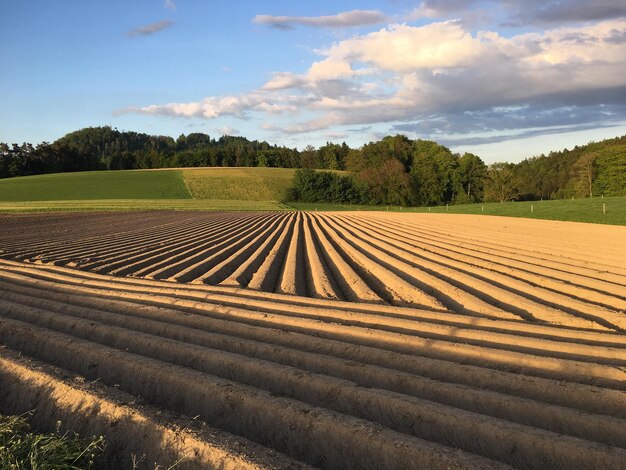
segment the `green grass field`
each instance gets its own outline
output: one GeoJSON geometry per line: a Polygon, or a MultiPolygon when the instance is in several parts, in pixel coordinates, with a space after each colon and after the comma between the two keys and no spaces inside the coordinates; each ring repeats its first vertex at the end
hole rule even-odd
{"type": "Polygon", "coordinates": [[[215,199],[206,200],[184,199],[100,199],[98,200],[80,200],[5,202],[0,201],[0,212],[35,212],[88,211],[121,211],[144,210],[202,210],[225,211],[259,211],[292,210],[289,206],[278,201],[219,200],[215,199]]]}
{"type": "Polygon", "coordinates": [[[64,173],[30,176],[5,179],[0,180],[0,201],[4,202],[31,201],[50,201],[116,199],[191,199],[180,170],[155,171],[151,170],[137,170],[135,171],[111,171],[64,173]]]}
{"type": "Polygon", "coordinates": [[[0,180],[0,211],[8,212],[29,211],[153,210],[283,210],[288,208],[279,201],[285,200],[296,170],[273,168],[191,168],[182,169],[83,172],[30,176],[0,180]]]}
{"type": "Polygon", "coordinates": [[[406,208],[394,206],[363,206],[311,203],[285,203],[295,170],[274,168],[191,168],[181,169],[86,172],[30,176],[0,180],[0,212],[42,211],[144,210],[386,210],[404,212],[418,212],[479,214],[626,225],[626,197],[524,202],[491,203],[434,207],[406,208]],[[607,213],[602,212],[604,203],[607,213]]]}
{"type": "Polygon", "coordinates": [[[192,197],[196,199],[210,199],[258,201],[285,201],[296,170],[279,168],[199,168],[181,170],[186,185],[192,197]]]}
{"type": "Polygon", "coordinates": [[[473,214],[531,218],[608,224],[617,225],[626,225],[626,197],[614,197],[610,198],[603,198],[522,202],[490,203],[427,207],[373,206],[365,206],[330,204],[314,203],[288,203],[288,206],[298,210],[317,210],[324,211],[333,210],[337,211],[358,210],[388,211],[401,212],[467,214],[473,214]],[[603,204],[604,204],[607,212],[603,214],[603,204]]]}

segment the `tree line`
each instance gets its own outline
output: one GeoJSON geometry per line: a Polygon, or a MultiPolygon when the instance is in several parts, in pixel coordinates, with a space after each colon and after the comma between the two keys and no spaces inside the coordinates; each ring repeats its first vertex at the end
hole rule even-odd
{"type": "Polygon", "coordinates": [[[357,150],[349,150],[344,167],[350,174],[324,173],[301,170],[297,172],[293,192],[293,199],[304,202],[324,202],[380,205],[427,206],[480,202],[501,202],[517,200],[559,199],[573,197],[626,196],[626,136],[616,138],[526,159],[517,164],[500,162],[488,166],[477,156],[470,153],[456,154],[436,142],[421,140],[411,140],[403,135],[388,136],[377,142],[370,143],[357,150]]]}
{"type": "Polygon", "coordinates": [[[49,173],[83,171],[213,166],[263,166],[296,167],[300,166],[299,153],[296,149],[274,146],[266,142],[250,141],[242,137],[224,136],[216,140],[203,133],[184,134],[175,139],[168,136],[156,136],[133,132],[122,132],[107,126],[84,129],[70,133],[52,143],[44,142],[35,147],[30,143],[8,145],[0,142],[0,178],[49,173]]]}
{"type": "Polygon", "coordinates": [[[343,165],[349,174],[316,172],[303,170],[297,172],[293,192],[294,200],[309,202],[329,202],[380,205],[387,204],[407,206],[412,205],[435,205],[449,203],[467,203],[482,200],[485,180],[488,170],[487,165],[476,155],[468,153],[462,155],[453,153],[447,148],[434,142],[425,140],[411,140],[402,135],[384,137],[381,141],[368,143],[359,149],[352,149],[347,152],[343,165]]]}
{"type": "Polygon", "coordinates": [[[119,131],[108,126],[83,129],[70,133],[52,143],[43,142],[34,147],[31,143],[13,144],[0,143],[0,178],[59,172],[180,167],[225,166],[299,168],[294,183],[292,199],[307,202],[328,202],[362,204],[418,205],[423,206],[492,201],[553,199],[558,198],[626,195],[626,136],[526,159],[519,163],[496,163],[488,166],[476,155],[469,153],[459,154],[436,142],[420,139],[412,140],[403,135],[389,136],[355,149],[345,144],[328,143],[318,148],[310,146],[299,150],[235,136],[225,136],[215,139],[203,133],[184,134],[176,138],[119,131]],[[312,169],[337,171],[321,172],[312,169]]]}

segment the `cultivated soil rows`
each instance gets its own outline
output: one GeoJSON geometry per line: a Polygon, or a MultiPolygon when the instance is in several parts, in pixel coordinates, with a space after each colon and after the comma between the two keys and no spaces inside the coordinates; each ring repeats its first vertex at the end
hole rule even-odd
{"type": "Polygon", "coordinates": [[[114,462],[128,462],[129,454],[146,455],[145,469],[182,460],[181,468],[301,468],[307,465],[325,468],[587,468],[618,469],[626,460],[626,336],[617,332],[568,327],[398,306],[335,301],[227,287],[172,283],[159,280],[122,278],[57,266],[0,260],[0,345],[1,412],[37,408],[37,422],[52,425],[58,418],[84,433],[106,434],[114,462]]]}
{"type": "Polygon", "coordinates": [[[217,286],[235,287],[323,299],[410,307],[439,312],[451,312],[481,318],[516,320],[608,331],[623,331],[626,325],[626,227],[506,218],[439,214],[414,214],[363,212],[321,213],[312,212],[234,213],[151,212],[118,214],[0,215],[0,256],[8,259],[70,267],[101,274],[217,286]]]}

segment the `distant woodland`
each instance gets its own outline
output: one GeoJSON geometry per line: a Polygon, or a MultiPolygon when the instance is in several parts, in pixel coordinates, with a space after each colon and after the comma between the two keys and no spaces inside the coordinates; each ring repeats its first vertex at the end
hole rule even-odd
{"type": "Polygon", "coordinates": [[[497,163],[488,166],[476,155],[470,153],[458,154],[435,142],[421,139],[412,140],[403,135],[389,136],[354,150],[345,144],[328,143],[318,148],[310,147],[299,150],[233,136],[223,136],[216,140],[201,132],[175,138],[132,132],[122,132],[108,127],[85,128],[66,135],[53,143],[43,142],[36,146],[0,143],[0,178],[60,172],[181,167],[226,166],[301,168],[296,175],[291,199],[296,201],[419,206],[492,201],[555,199],[574,197],[626,196],[626,136],[606,140],[526,159],[519,163],[497,163]],[[348,170],[343,173],[315,170],[348,170]]]}

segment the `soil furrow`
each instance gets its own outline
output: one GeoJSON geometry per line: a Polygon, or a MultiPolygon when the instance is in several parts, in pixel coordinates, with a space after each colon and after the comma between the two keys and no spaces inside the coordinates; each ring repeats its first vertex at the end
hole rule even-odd
{"type": "MultiPolygon", "coordinates": [[[[91,295],[85,296],[75,292],[69,293],[59,289],[56,285],[43,289],[34,289],[29,282],[26,286],[10,285],[9,289],[26,295],[31,305],[36,297],[54,302],[58,301],[125,315],[125,321],[133,321],[126,316],[136,317],[143,326],[148,324],[143,320],[154,320],[170,324],[164,329],[169,333],[174,332],[177,325],[191,328],[195,332],[211,332],[245,339],[270,345],[278,345],[317,354],[331,355],[340,358],[379,366],[431,378],[440,381],[469,385],[544,402],[567,406],[596,413],[626,417],[626,394],[612,390],[565,382],[558,383],[545,379],[480,368],[475,366],[461,365],[439,360],[405,355],[329,339],[321,339],[294,332],[285,333],[279,330],[234,322],[232,318],[226,320],[184,311],[173,310],[174,306],[161,307],[91,295]]],[[[354,363],[348,366],[355,370],[354,363]]],[[[62,307],[66,312],[68,307],[62,307]]]]}
{"type": "MultiPolygon", "coordinates": [[[[575,273],[559,270],[542,265],[531,263],[529,259],[519,262],[520,256],[516,259],[503,256],[487,250],[477,245],[470,248],[464,248],[465,245],[457,244],[438,238],[425,237],[423,233],[418,237],[416,231],[400,230],[384,223],[369,221],[367,227],[373,232],[384,234],[391,233],[412,247],[448,258],[490,269],[541,285],[550,287],[556,292],[563,292],[585,300],[590,300],[604,306],[614,306],[621,309],[626,303],[626,296],[620,294],[623,290],[623,286],[619,286],[575,273]]],[[[361,220],[350,217],[351,220],[357,221],[362,224],[361,220]]]]}
{"type": "Polygon", "coordinates": [[[251,280],[253,275],[258,271],[272,252],[272,248],[276,246],[282,234],[289,231],[289,227],[291,223],[295,218],[294,213],[282,218],[277,229],[261,243],[259,247],[245,260],[236,266],[232,273],[219,283],[222,286],[236,286],[247,287],[251,280]]]}
{"type": "Polygon", "coordinates": [[[156,263],[144,262],[139,269],[135,269],[133,275],[150,278],[165,278],[189,266],[192,262],[196,262],[203,259],[206,255],[214,252],[225,246],[227,246],[232,237],[244,236],[266,221],[262,219],[251,218],[243,221],[239,222],[229,230],[225,232],[217,232],[212,236],[203,239],[199,245],[190,246],[184,245],[168,253],[167,256],[156,263]]]}
{"type": "Polygon", "coordinates": [[[307,295],[307,290],[303,262],[303,244],[304,242],[302,232],[302,214],[298,213],[294,225],[294,229],[291,235],[287,251],[283,261],[280,275],[277,283],[273,290],[279,293],[297,295],[307,295]]]}
{"type": "Polygon", "coordinates": [[[368,257],[357,247],[347,241],[331,227],[326,219],[318,215],[313,215],[317,220],[320,228],[338,251],[344,254],[344,259],[349,260],[351,265],[376,293],[393,304],[408,305],[419,308],[428,308],[443,311],[449,310],[441,302],[428,293],[413,285],[368,257]]]}
{"type": "Polygon", "coordinates": [[[137,398],[99,383],[82,380],[74,373],[30,359],[4,348],[0,352],[0,381],[3,385],[2,413],[14,415],[28,414],[30,422],[39,430],[51,432],[62,422],[61,431],[71,430],[85,436],[103,435],[107,444],[103,457],[110,468],[142,468],[141,455],[149,456],[145,468],[151,463],[158,467],[186,470],[201,468],[219,468],[225,470],[251,470],[284,468],[294,470],[311,468],[306,465],[265,447],[194,420],[143,404],[137,404],[137,398]]]}
{"type": "Polygon", "coordinates": [[[500,305],[493,305],[479,298],[467,291],[467,286],[463,284],[464,289],[453,285],[430,272],[426,271],[419,266],[414,264],[410,265],[401,258],[394,256],[382,249],[385,244],[371,244],[371,237],[363,236],[355,236],[355,232],[336,222],[333,217],[329,217],[329,221],[338,237],[369,258],[374,264],[382,267],[412,285],[414,290],[420,289],[425,291],[449,310],[472,315],[482,315],[497,318],[529,318],[528,313],[522,310],[505,309],[500,305]]]}
{"type": "MultiPolygon", "coordinates": [[[[121,327],[233,353],[240,354],[353,381],[360,385],[398,392],[508,420],[607,444],[620,446],[626,444],[626,428],[624,421],[574,412],[566,409],[467,387],[433,381],[377,367],[366,367],[362,364],[346,363],[337,358],[308,353],[271,345],[264,342],[248,341],[217,334],[127,315],[111,313],[78,307],[53,301],[18,295],[4,296],[11,303],[38,308],[32,311],[20,309],[7,303],[3,312],[11,317],[37,323],[49,328],[60,329],[54,325],[60,322],[62,328],[68,325],[53,314],[46,313],[51,312],[121,327]],[[44,324],[40,321],[48,316],[44,324]]],[[[70,326],[70,331],[61,330],[74,334],[76,326],[70,326]]],[[[93,327],[93,323],[86,323],[83,328],[93,327]]]]}
{"type": "Polygon", "coordinates": [[[254,273],[250,273],[251,277],[246,287],[255,290],[261,290],[267,292],[273,292],[278,282],[285,256],[297,222],[297,214],[291,217],[288,226],[280,235],[276,241],[265,255],[265,259],[254,273]]]}
{"type": "MultiPolygon", "coordinates": [[[[448,340],[429,339],[418,336],[350,325],[328,323],[314,313],[313,318],[294,316],[289,312],[269,314],[238,308],[211,304],[158,295],[133,294],[117,290],[110,298],[123,300],[128,299],[163,307],[174,306],[180,310],[211,316],[215,318],[230,319],[250,324],[315,335],[325,338],[341,340],[365,346],[371,346],[392,351],[452,361],[462,364],[470,364],[498,368],[541,377],[555,378],[593,385],[600,385],[620,389],[626,389],[626,372],[617,367],[517,352],[483,346],[474,346],[448,340]]],[[[75,286],[75,290],[99,296],[104,295],[96,289],[75,286]]]]}
{"type": "Polygon", "coordinates": [[[524,263],[492,253],[481,255],[484,251],[476,247],[465,249],[460,245],[436,239],[429,239],[423,236],[418,237],[412,232],[395,230],[384,223],[371,221],[366,225],[358,219],[350,217],[351,221],[356,224],[395,242],[399,242],[425,253],[429,253],[447,259],[489,269],[502,274],[532,283],[537,286],[550,288],[554,292],[561,292],[606,307],[613,307],[618,309],[626,307],[626,298],[618,294],[624,289],[618,289],[612,284],[592,279],[572,273],[568,273],[528,263],[524,263]]]}
{"type": "MultiPolygon", "coordinates": [[[[512,456],[518,450],[527,459],[544,462],[564,462],[575,452],[584,452],[588,462],[602,462],[605,457],[605,449],[594,444],[549,433],[533,428],[509,423],[427,401],[380,390],[359,388],[352,382],[315,374],[306,374],[304,370],[279,365],[213,349],[207,349],[177,341],[164,339],[118,327],[51,314],[39,309],[18,308],[17,319],[46,328],[51,329],[106,346],[203,372],[238,383],[269,391],[275,395],[287,397],[312,405],[376,422],[396,431],[461,449],[513,465],[520,465],[519,454],[512,456]],[[500,437],[507,433],[515,434],[514,443],[503,444],[500,437]]],[[[615,459],[626,459],[626,451],[612,450],[615,459]]]]}
{"type": "MultiPolygon", "coordinates": [[[[162,227],[155,227],[147,230],[141,229],[118,236],[110,233],[86,240],[80,238],[69,241],[56,242],[51,246],[39,248],[37,250],[29,249],[25,253],[39,253],[40,251],[46,255],[42,260],[46,260],[53,261],[61,265],[66,263],[73,258],[90,258],[100,253],[104,249],[109,249],[121,251],[121,247],[131,250],[134,246],[143,245],[147,242],[157,242],[164,239],[164,231],[162,227]]],[[[182,225],[182,227],[176,227],[172,230],[174,236],[178,233],[184,233],[188,230],[197,226],[198,222],[191,221],[182,225]]]]}
{"type": "Polygon", "coordinates": [[[177,234],[161,234],[160,238],[155,239],[153,244],[149,245],[141,242],[138,243],[139,248],[131,250],[122,245],[119,251],[113,255],[109,254],[100,254],[100,260],[93,263],[80,265],[82,269],[102,272],[124,274],[123,268],[132,268],[136,262],[140,262],[148,258],[154,263],[162,260],[173,250],[182,247],[198,246],[207,240],[207,237],[219,237],[224,230],[232,230],[245,223],[247,219],[227,220],[218,222],[214,221],[209,224],[198,226],[191,230],[183,231],[177,234]]]}
{"type": "Polygon", "coordinates": [[[246,225],[244,229],[240,231],[235,231],[228,233],[218,241],[211,243],[208,247],[198,251],[194,249],[192,253],[176,262],[169,262],[162,268],[156,271],[150,271],[147,277],[162,279],[167,279],[179,282],[188,282],[194,280],[206,271],[210,267],[226,258],[232,253],[252,239],[270,225],[279,215],[273,215],[272,217],[259,219],[246,225]]]}
{"type": "Polygon", "coordinates": [[[228,221],[216,228],[206,231],[200,233],[191,240],[187,235],[183,235],[183,240],[179,243],[166,245],[161,251],[152,255],[149,253],[141,253],[130,262],[126,263],[122,260],[113,262],[113,266],[106,268],[111,270],[111,273],[120,274],[131,274],[139,276],[153,272],[163,267],[167,267],[169,262],[175,262],[185,259],[186,255],[193,254],[195,250],[199,250],[214,243],[218,243],[227,239],[226,233],[235,235],[247,229],[256,219],[252,217],[249,218],[239,219],[232,221],[228,221]]]}
{"type": "MultiPolygon", "coordinates": [[[[486,319],[391,306],[378,306],[331,301],[320,302],[313,299],[288,297],[277,294],[266,294],[258,295],[246,290],[192,285],[184,288],[179,286],[152,280],[126,279],[122,282],[117,278],[113,278],[51,266],[32,267],[28,265],[0,261],[0,266],[4,265],[6,270],[20,276],[28,276],[45,281],[82,285],[105,289],[170,295],[179,298],[193,300],[205,300],[210,297],[214,301],[226,306],[244,305],[262,312],[275,313],[287,309],[295,314],[302,313],[306,314],[308,308],[325,308],[329,319],[341,312],[356,314],[375,315],[381,317],[379,321],[373,321],[381,325],[388,325],[395,319],[411,320],[428,323],[445,325],[459,331],[467,329],[476,329],[488,332],[511,334],[584,344],[626,348],[626,336],[614,333],[572,329],[543,325],[536,325],[521,321],[511,322],[486,319]]],[[[352,319],[362,318],[353,315],[352,319]]],[[[342,318],[341,314],[336,318],[342,318]]]]}
{"type": "Polygon", "coordinates": [[[233,253],[227,258],[216,264],[204,274],[195,279],[194,282],[199,283],[205,283],[215,285],[220,283],[231,274],[237,267],[242,265],[246,260],[250,259],[251,255],[266,241],[271,238],[272,234],[277,232],[283,225],[285,217],[280,217],[275,219],[266,227],[252,239],[233,253]]]}
{"type": "Polygon", "coordinates": [[[320,247],[321,253],[337,284],[342,293],[343,298],[351,301],[362,302],[383,303],[383,298],[371,289],[365,281],[341,255],[329,240],[316,219],[312,217],[308,216],[309,221],[312,233],[311,234],[316,245],[320,247]]]}
{"type": "MultiPolygon", "coordinates": [[[[99,379],[110,385],[118,384],[123,391],[141,395],[152,403],[189,415],[198,415],[208,423],[271,447],[314,465],[337,468],[378,468],[385,466],[396,468],[500,468],[501,464],[464,452],[398,433],[373,423],[320,408],[312,407],[296,400],[273,396],[267,392],[207,374],[85,341],[60,333],[55,333],[17,321],[4,319],[0,334],[3,340],[13,348],[61,367],[70,369],[90,379],[99,379]]],[[[609,453],[598,453],[601,460],[593,462],[610,469],[616,465],[609,453]]],[[[585,458],[583,453],[574,457],[585,458]]]]}
{"type": "Polygon", "coordinates": [[[591,328],[597,327],[594,323],[603,327],[621,330],[626,326],[626,318],[620,313],[581,302],[561,294],[546,290],[541,287],[534,287],[522,281],[512,279],[508,276],[499,274],[487,269],[472,266],[433,255],[415,252],[414,248],[400,240],[389,236],[366,235],[362,230],[350,232],[353,236],[370,242],[397,259],[410,261],[412,266],[428,269],[432,273],[438,273],[440,278],[445,274],[449,283],[454,276],[454,283],[464,283],[459,286],[461,293],[472,292],[492,304],[507,306],[517,305],[523,308],[535,318],[552,323],[591,328]]]}
{"type": "MultiPolygon", "coordinates": [[[[175,226],[193,226],[195,222],[191,217],[170,212],[157,216],[153,213],[136,213],[131,216],[124,216],[130,224],[130,228],[120,220],[120,214],[107,214],[99,213],[95,216],[87,213],[82,215],[90,218],[86,221],[79,217],[79,213],[55,214],[55,220],[60,218],[58,227],[48,219],[32,225],[20,224],[20,233],[25,229],[29,235],[27,239],[15,237],[15,232],[11,238],[2,241],[3,246],[18,253],[22,251],[29,252],[52,246],[61,246],[82,241],[88,242],[94,240],[100,240],[103,232],[115,225],[121,237],[132,236],[139,231],[148,230],[157,233],[162,232],[164,227],[175,226]],[[75,222],[80,225],[71,224],[74,228],[68,231],[68,222],[75,222]],[[41,230],[42,223],[47,230],[41,230]],[[89,223],[86,227],[84,222],[89,223]],[[87,234],[83,235],[86,230],[87,234]]],[[[215,217],[228,216],[223,213],[216,213],[215,217]]],[[[9,226],[6,231],[11,234],[11,227],[9,226]]]]}
{"type": "Polygon", "coordinates": [[[306,248],[305,252],[307,259],[307,284],[312,297],[330,299],[337,299],[342,297],[339,290],[332,277],[330,269],[325,262],[321,254],[321,248],[312,235],[313,230],[310,216],[304,213],[304,225],[303,230],[306,248]]]}
{"type": "MultiPolygon", "coordinates": [[[[520,253],[519,246],[525,246],[524,255],[550,262],[555,260],[563,265],[583,266],[588,270],[592,270],[598,273],[615,274],[621,276],[626,275],[626,270],[620,268],[620,265],[614,263],[615,259],[609,259],[608,265],[580,257],[582,250],[578,249],[573,251],[564,250],[556,245],[546,245],[542,248],[536,240],[526,234],[522,237],[517,237],[514,242],[507,241],[493,231],[487,233],[483,226],[477,231],[472,229],[465,223],[462,235],[459,236],[458,227],[452,226],[445,227],[444,219],[438,218],[439,225],[433,225],[420,221],[420,228],[428,230],[437,237],[448,239],[466,240],[470,243],[497,248],[509,253],[520,253]],[[528,247],[529,241],[533,246],[528,247]]],[[[508,218],[502,218],[503,223],[499,221],[495,223],[504,230],[508,229],[509,225],[517,225],[521,221],[508,218]]],[[[590,251],[587,245],[585,252],[595,255],[590,259],[598,259],[596,250],[590,251]]],[[[372,217],[389,218],[384,214],[376,214],[372,217]]],[[[410,220],[405,223],[408,227],[412,227],[410,220]]],[[[539,225],[544,226],[543,221],[535,221],[539,225]]],[[[543,233],[538,239],[545,240],[545,236],[543,233]]],[[[575,224],[578,229],[584,225],[575,224]]],[[[584,224],[586,228],[591,224],[584,224]]],[[[618,231],[622,227],[616,227],[618,231]]],[[[461,222],[468,217],[464,217],[461,222]]]]}

